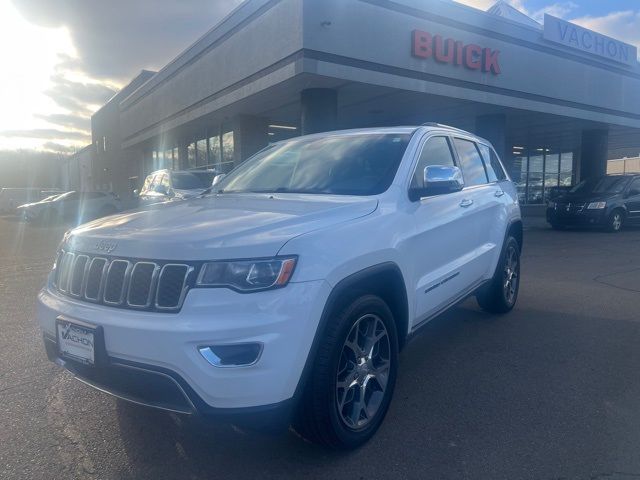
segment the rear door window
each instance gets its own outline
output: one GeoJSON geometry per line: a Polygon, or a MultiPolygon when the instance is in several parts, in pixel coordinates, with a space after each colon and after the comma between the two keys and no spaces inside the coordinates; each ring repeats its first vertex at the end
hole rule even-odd
{"type": "Polygon", "coordinates": [[[498,159],[498,157],[494,150],[488,146],[481,143],[477,144],[483,158],[489,182],[494,182],[504,180],[506,179],[506,175],[498,159]]]}
{"type": "Polygon", "coordinates": [[[488,179],[481,156],[475,143],[465,139],[455,138],[454,143],[457,151],[465,182],[465,186],[471,186],[480,185],[488,183],[488,179]]]}

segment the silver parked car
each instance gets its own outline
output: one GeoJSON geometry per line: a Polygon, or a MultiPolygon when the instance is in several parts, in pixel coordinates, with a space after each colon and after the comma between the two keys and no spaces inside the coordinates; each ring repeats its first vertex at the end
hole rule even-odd
{"type": "Polygon", "coordinates": [[[117,213],[122,210],[122,203],[119,197],[113,193],[97,192],[80,192],[72,191],[57,195],[53,195],[38,202],[21,205],[17,210],[26,221],[42,222],[51,223],[61,221],[68,221],[80,223],[117,213]]]}

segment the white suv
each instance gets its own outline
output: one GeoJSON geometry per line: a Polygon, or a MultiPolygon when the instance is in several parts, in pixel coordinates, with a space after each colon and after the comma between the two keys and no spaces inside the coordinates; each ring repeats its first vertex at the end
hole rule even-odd
{"type": "Polygon", "coordinates": [[[305,136],[270,145],[230,173],[210,195],[88,223],[66,233],[47,285],[39,294],[38,315],[50,359],[72,372],[81,381],[127,400],[187,414],[217,415],[229,421],[261,427],[293,424],[304,437],[338,448],[352,448],[366,442],[382,423],[393,393],[400,350],[422,325],[464,298],[474,294],[484,309],[501,314],[514,308],[518,292],[522,226],[516,191],[489,142],[466,132],[434,123],[425,126],[353,130],[305,136]]]}

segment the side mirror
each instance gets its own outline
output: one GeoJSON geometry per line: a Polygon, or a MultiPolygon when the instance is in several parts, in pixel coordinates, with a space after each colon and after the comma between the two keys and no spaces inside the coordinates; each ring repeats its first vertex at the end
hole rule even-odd
{"type": "Polygon", "coordinates": [[[223,180],[226,176],[225,174],[217,174],[213,179],[211,187],[215,186],[223,180]]]}
{"type": "Polygon", "coordinates": [[[410,189],[409,193],[411,201],[416,201],[424,197],[445,194],[460,191],[464,186],[464,182],[462,172],[458,167],[454,166],[431,165],[424,168],[423,176],[423,187],[415,187],[410,189]]]}

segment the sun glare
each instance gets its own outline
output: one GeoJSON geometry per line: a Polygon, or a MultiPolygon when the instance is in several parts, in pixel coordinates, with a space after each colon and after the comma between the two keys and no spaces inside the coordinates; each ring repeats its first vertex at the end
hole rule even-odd
{"type": "MultiPolygon", "coordinates": [[[[8,0],[0,0],[0,57],[3,63],[0,78],[0,131],[11,130],[27,130],[37,128],[52,128],[44,120],[38,119],[35,115],[63,112],[44,92],[51,86],[51,76],[60,60],[59,55],[77,56],[67,29],[63,27],[55,28],[46,28],[33,25],[26,21],[8,0]]],[[[32,148],[42,141],[32,139],[6,138],[0,137],[0,148],[32,148]]]]}

